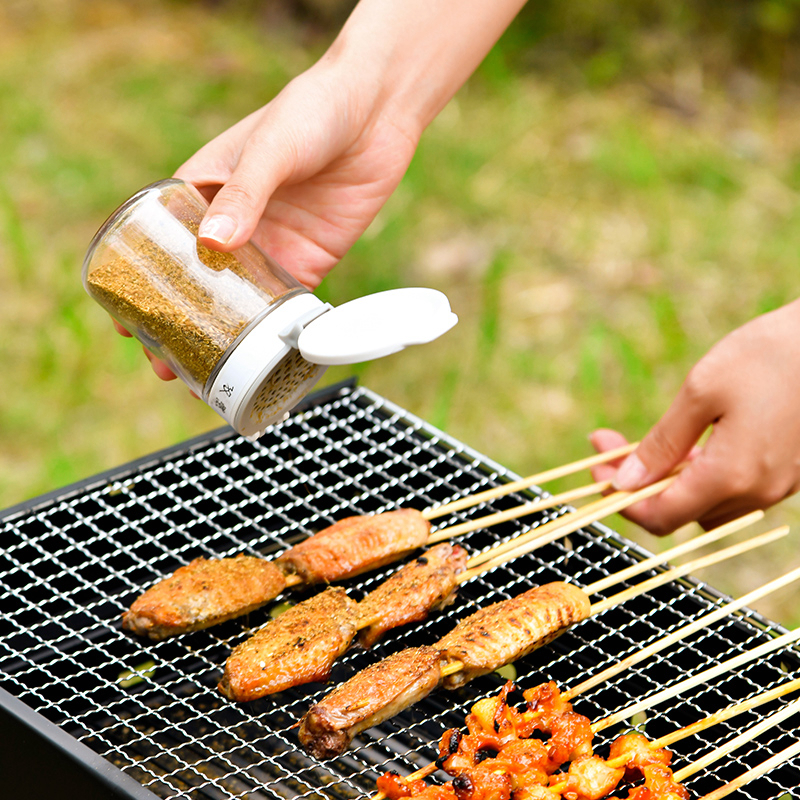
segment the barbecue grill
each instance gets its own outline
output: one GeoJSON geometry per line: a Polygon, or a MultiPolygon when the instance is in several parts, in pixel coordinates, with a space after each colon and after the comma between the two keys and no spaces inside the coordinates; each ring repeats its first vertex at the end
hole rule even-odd
{"type": "MultiPolygon", "coordinates": [[[[342,757],[322,763],[300,750],[293,725],[331,687],[313,684],[244,705],[229,703],[214,690],[229,650],[268,618],[276,604],[215,628],[154,644],[121,631],[120,614],[144,588],[196,556],[272,555],[344,516],[411,506],[421,509],[480,491],[518,476],[367,389],[348,382],[315,394],[292,416],[252,443],[226,428],[11,509],[0,515],[3,597],[0,646],[0,779],[3,796],[28,800],[118,798],[165,799],[360,798],[374,793],[376,776],[391,768],[405,775],[435,759],[437,741],[447,727],[461,727],[474,700],[496,693],[506,678],[489,674],[454,692],[438,692],[380,726],[362,733],[342,757]]],[[[568,580],[583,586],[649,555],[642,548],[597,523],[461,585],[456,603],[419,625],[397,630],[370,651],[353,649],[335,665],[331,686],[402,647],[434,642],[474,610],[550,580],[568,580]]],[[[522,689],[552,678],[564,687],[612,664],[728,599],[700,580],[677,580],[584,622],[513,666],[522,689]]],[[[595,720],[628,705],[634,700],[785,632],[780,626],[747,609],[700,632],[575,700],[576,710],[595,720]]],[[[653,738],[782,682],[798,669],[798,651],[789,647],[632,721],[653,738]]],[[[787,722],[692,778],[687,785],[695,797],[714,789],[787,746],[796,736],[787,722]]],[[[674,745],[676,768],[693,761],[784,704],[781,699],[674,745]]],[[[769,800],[793,797],[800,782],[800,764],[795,760],[740,789],[735,797],[769,800]]],[[[461,537],[471,555],[569,510],[560,508],[461,537]]],[[[439,527],[508,508],[543,492],[532,489],[436,520],[439,527]]],[[[350,581],[344,587],[357,601],[393,570],[389,568],[350,581]]],[[[623,730],[618,726],[598,735],[600,749],[623,730]]]]}

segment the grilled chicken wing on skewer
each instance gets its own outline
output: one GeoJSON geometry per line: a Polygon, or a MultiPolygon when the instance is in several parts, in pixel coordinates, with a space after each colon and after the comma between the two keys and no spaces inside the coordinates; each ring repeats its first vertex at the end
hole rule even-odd
{"type": "Polygon", "coordinates": [[[444,607],[454,600],[458,583],[457,576],[465,571],[467,563],[467,552],[461,546],[442,543],[429,549],[416,559],[402,567],[363,599],[359,604],[359,643],[366,648],[371,647],[386,631],[399,626],[426,619],[430,612],[444,607]]]}
{"type": "Polygon", "coordinates": [[[123,628],[156,640],[209,627],[251,612],[278,596],[288,586],[302,582],[316,583],[342,580],[398,559],[426,543],[430,525],[417,510],[403,509],[367,517],[352,517],[341,520],[291,548],[274,561],[241,555],[233,558],[210,559],[198,558],[144,592],[123,615],[123,628]]]}
{"type": "Polygon", "coordinates": [[[235,701],[248,701],[298,685],[327,679],[333,662],[349,647],[356,633],[357,607],[341,587],[332,587],[292,608],[269,622],[253,636],[235,648],[227,660],[223,677],[218,686],[222,694],[235,701]]]}
{"type": "Polygon", "coordinates": [[[219,689],[229,698],[240,702],[252,700],[301,684],[326,678],[334,661],[350,646],[357,630],[361,629],[368,647],[387,629],[426,618],[430,611],[443,605],[454,597],[457,577],[465,569],[466,553],[460,546],[443,543],[432,548],[419,558],[401,568],[358,604],[347,599],[343,589],[326,591],[327,600],[314,595],[266,625],[248,640],[236,647],[228,659],[219,689]],[[283,678],[276,681],[271,676],[278,672],[283,678]]]}
{"type": "Polygon", "coordinates": [[[520,658],[539,646],[551,641],[568,626],[588,616],[590,605],[587,597],[580,589],[565,583],[554,583],[539,587],[479,611],[460,622],[454,630],[431,648],[432,670],[440,670],[440,679],[430,680],[431,672],[424,672],[425,681],[415,687],[407,682],[416,676],[407,669],[403,651],[356,674],[306,713],[300,723],[300,741],[308,751],[321,757],[340,755],[358,732],[377,724],[425,696],[440,684],[443,662],[458,662],[464,665],[460,671],[467,679],[448,681],[453,675],[443,678],[445,688],[457,688],[472,679],[520,658]],[[365,697],[369,690],[369,702],[361,706],[356,723],[344,704],[354,697],[365,697]],[[390,712],[382,705],[381,691],[370,691],[371,682],[379,679],[381,686],[392,690],[390,712]],[[395,689],[402,684],[405,688],[398,694],[395,689]]]}
{"type": "Polygon", "coordinates": [[[333,757],[345,751],[353,737],[361,731],[378,724],[417,702],[438,687],[441,682],[442,653],[431,647],[417,647],[406,649],[358,673],[311,708],[304,717],[300,726],[299,737],[304,748],[317,758],[324,759],[333,757]]]}
{"type": "Polygon", "coordinates": [[[275,560],[278,567],[288,575],[295,575],[305,583],[328,583],[352,577],[392,562],[421,547],[426,543],[430,532],[430,524],[419,511],[411,509],[400,510],[367,516],[354,516],[343,519],[317,533],[286,551],[275,560]]]}
{"type": "Polygon", "coordinates": [[[459,671],[447,676],[444,681],[445,688],[455,689],[477,677],[524,657],[537,648],[549,643],[570,626],[588,617],[591,610],[591,603],[586,593],[577,587],[563,582],[556,582],[537,587],[517,596],[491,605],[462,620],[453,630],[434,645],[444,653],[447,662],[459,662],[463,665],[459,671]]]}
{"type": "Polygon", "coordinates": [[[123,628],[155,640],[210,627],[250,612],[277,596],[286,586],[285,576],[273,563],[256,557],[240,555],[232,558],[218,559],[197,558],[156,584],[139,597],[122,617],[123,628]]]}

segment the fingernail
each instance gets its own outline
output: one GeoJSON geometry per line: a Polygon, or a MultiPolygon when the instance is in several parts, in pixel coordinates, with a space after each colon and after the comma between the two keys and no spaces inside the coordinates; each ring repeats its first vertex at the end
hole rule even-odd
{"type": "Polygon", "coordinates": [[[213,240],[221,244],[227,244],[233,237],[236,231],[237,227],[236,221],[225,215],[215,215],[211,217],[204,219],[199,228],[198,235],[201,238],[213,240]]]}
{"type": "Polygon", "coordinates": [[[617,472],[612,484],[615,489],[624,491],[628,491],[639,488],[644,485],[648,476],[648,471],[642,462],[634,452],[627,457],[617,472]]]}

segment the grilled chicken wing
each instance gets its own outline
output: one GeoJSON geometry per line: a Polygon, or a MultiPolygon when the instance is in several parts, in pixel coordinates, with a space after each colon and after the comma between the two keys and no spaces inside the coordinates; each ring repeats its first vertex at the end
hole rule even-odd
{"type": "Polygon", "coordinates": [[[385,565],[424,545],[429,535],[430,524],[418,511],[411,509],[400,510],[374,515],[348,517],[326,528],[286,551],[275,560],[278,566],[288,574],[298,575],[305,583],[324,583],[342,580],[385,565]]]}
{"type": "Polygon", "coordinates": [[[283,591],[286,583],[283,573],[271,562],[251,556],[240,555],[232,558],[216,559],[198,558],[180,568],[172,575],[160,581],[140,596],[122,618],[123,628],[156,640],[209,627],[245,614],[267,603],[283,591]]]}
{"type": "Polygon", "coordinates": [[[363,599],[359,605],[360,624],[359,642],[366,648],[371,647],[386,631],[399,626],[426,619],[430,612],[443,607],[453,601],[457,584],[456,577],[466,569],[467,553],[461,546],[442,542],[428,550],[418,558],[402,567],[363,599]]]}
{"type": "Polygon", "coordinates": [[[448,689],[458,688],[473,679],[519,659],[541,646],[551,642],[569,626],[588,617],[590,612],[589,597],[580,589],[567,583],[555,582],[536,587],[522,594],[489,606],[464,619],[434,646],[445,653],[447,662],[458,661],[464,666],[444,679],[444,686],[448,689]]]}
{"type": "Polygon", "coordinates": [[[305,750],[319,759],[332,758],[344,752],[355,735],[393,716],[429,694],[441,683],[441,653],[433,647],[407,648],[358,673],[311,708],[302,719],[299,730],[299,739],[305,750]]]}
{"type": "Polygon", "coordinates": [[[326,680],[329,676],[332,663],[349,647],[356,633],[357,607],[341,587],[332,587],[293,607],[268,623],[253,636],[236,647],[227,660],[223,677],[218,685],[220,692],[232,700],[243,702],[252,700],[305,683],[326,680]]]}

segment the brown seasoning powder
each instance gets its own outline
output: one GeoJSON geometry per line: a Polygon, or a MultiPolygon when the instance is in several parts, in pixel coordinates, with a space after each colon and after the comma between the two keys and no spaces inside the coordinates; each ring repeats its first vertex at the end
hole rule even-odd
{"type": "Polygon", "coordinates": [[[166,362],[178,373],[190,379],[202,389],[226,350],[256,314],[270,305],[280,296],[292,290],[275,278],[259,263],[243,263],[236,255],[212,250],[195,241],[198,226],[197,211],[174,193],[165,198],[170,211],[192,235],[196,248],[197,262],[188,270],[173,253],[136,231],[127,230],[114,258],[89,272],[87,282],[88,291],[126,327],[135,326],[133,331],[153,353],[166,362]]]}

